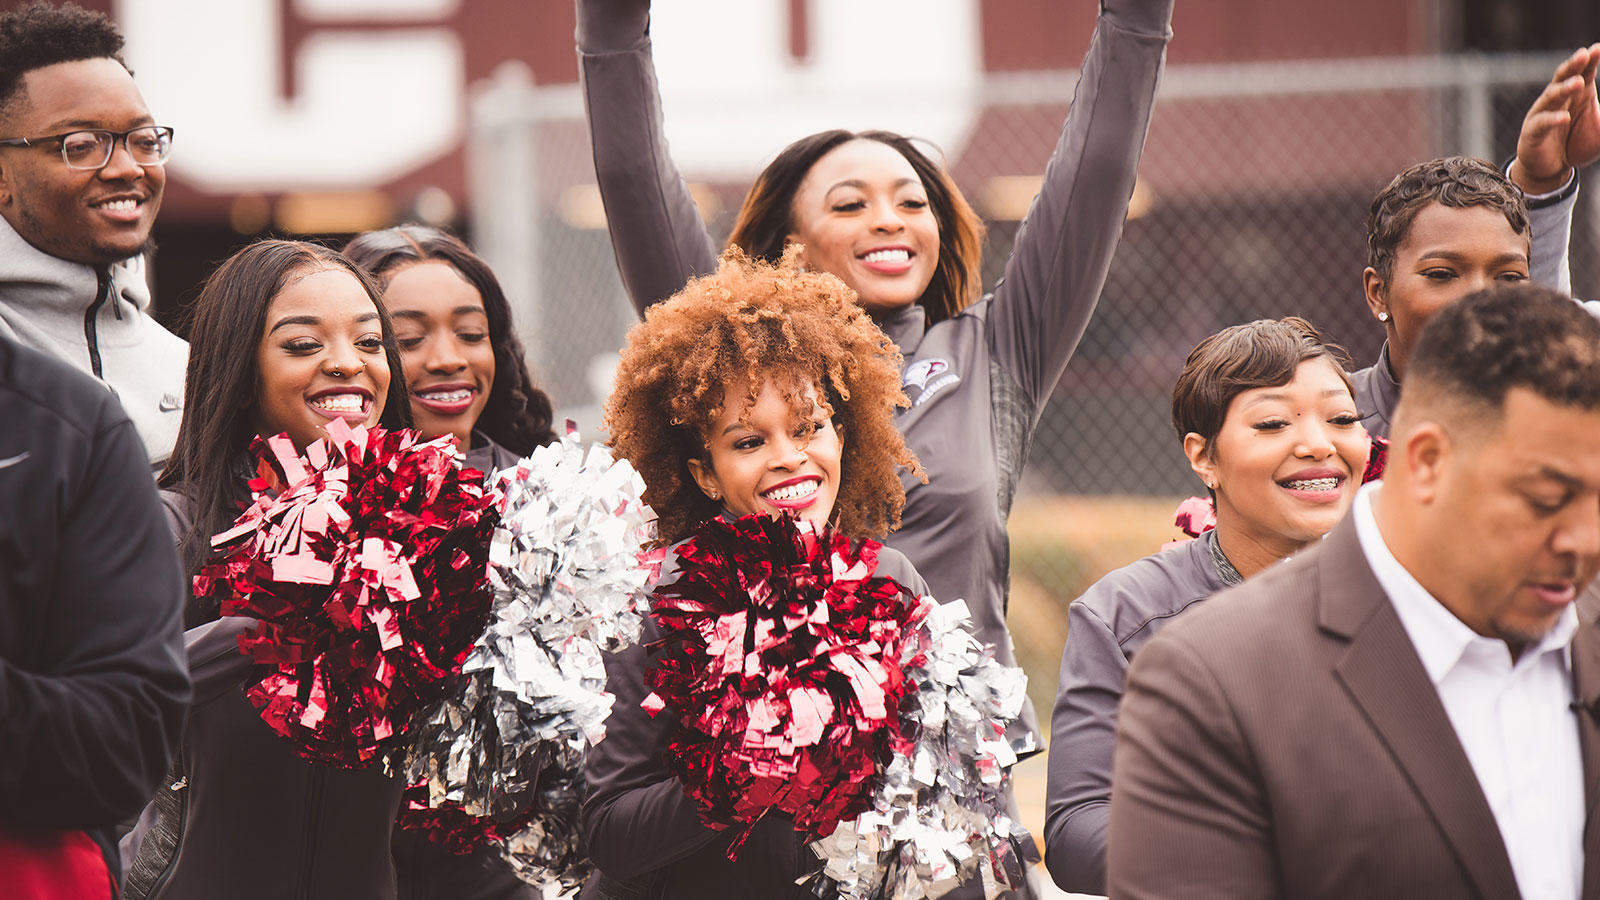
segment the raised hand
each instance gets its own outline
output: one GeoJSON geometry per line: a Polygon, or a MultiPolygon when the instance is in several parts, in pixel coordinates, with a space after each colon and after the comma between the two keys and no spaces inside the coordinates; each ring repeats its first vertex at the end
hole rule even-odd
{"type": "Polygon", "coordinates": [[[1582,167],[1600,159],[1600,103],[1597,99],[1596,76],[1600,63],[1600,43],[1576,51],[1556,69],[1552,79],[1528,111],[1518,136],[1517,156],[1510,170],[1511,179],[1528,194],[1543,194],[1559,189],[1569,180],[1574,167],[1582,167]]]}
{"type": "Polygon", "coordinates": [[[575,0],[578,44],[587,52],[607,52],[627,49],[637,43],[647,31],[651,0],[575,0]]]}

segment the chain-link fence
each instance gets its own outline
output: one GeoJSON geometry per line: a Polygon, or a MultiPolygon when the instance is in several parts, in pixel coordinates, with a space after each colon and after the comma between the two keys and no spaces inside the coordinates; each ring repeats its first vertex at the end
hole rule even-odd
{"type": "MultiPolygon", "coordinates": [[[[1164,77],[1131,214],[1096,315],[1068,371],[1044,412],[1013,516],[1013,620],[1019,655],[1032,676],[1035,698],[1048,709],[1069,601],[1101,574],[1155,550],[1174,535],[1170,519],[1176,500],[1200,488],[1184,461],[1167,415],[1171,385],[1189,348],[1220,327],[1259,317],[1306,315],[1365,366],[1375,358],[1383,337],[1361,297],[1366,207],[1375,192],[1411,162],[1449,153],[1469,153],[1502,162],[1511,155],[1522,116],[1561,57],[1530,55],[1172,67],[1164,77]]],[[[596,190],[579,97],[572,86],[539,90],[510,73],[477,100],[473,131],[474,234],[520,304],[517,314],[537,371],[559,406],[592,430],[613,355],[634,317],[617,277],[596,190]]],[[[982,90],[984,108],[965,146],[948,149],[950,170],[989,224],[985,282],[998,277],[1066,113],[1075,79],[1072,72],[991,75],[982,90]]],[[[1573,289],[1578,296],[1600,297],[1600,190],[1581,196],[1572,239],[1573,289]]],[[[726,234],[747,180],[696,188],[713,233],[726,234]]]]}

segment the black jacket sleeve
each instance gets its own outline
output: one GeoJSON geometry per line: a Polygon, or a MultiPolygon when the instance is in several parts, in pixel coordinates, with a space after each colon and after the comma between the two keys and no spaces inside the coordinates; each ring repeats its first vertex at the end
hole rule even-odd
{"type": "Polygon", "coordinates": [[[65,469],[45,493],[32,494],[53,508],[59,535],[39,535],[40,546],[53,545],[55,557],[45,568],[52,573],[47,589],[11,601],[41,605],[29,616],[34,637],[24,653],[0,660],[0,815],[14,823],[60,828],[91,828],[109,825],[137,814],[168,765],[177,745],[190,692],[181,637],[182,581],[177,557],[157,498],[142,443],[108,393],[83,454],[45,447],[65,469]]]}
{"type": "MultiPolygon", "coordinates": [[[[663,756],[674,731],[673,713],[665,711],[654,718],[639,705],[649,691],[643,680],[650,658],[640,643],[606,657],[607,689],[617,697],[606,726],[606,738],[593,746],[584,760],[589,794],[583,808],[584,835],[588,852],[598,868],[613,879],[629,879],[651,872],[689,855],[718,839],[720,834],[702,823],[695,804],[685,793],[681,782],[666,769],[663,756]]],[[[659,639],[661,633],[650,620],[640,641],[646,643],[659,639]]]]}

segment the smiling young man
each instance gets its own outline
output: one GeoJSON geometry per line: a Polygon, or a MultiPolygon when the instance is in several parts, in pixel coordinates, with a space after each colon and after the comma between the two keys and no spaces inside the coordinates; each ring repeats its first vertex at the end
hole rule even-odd
{"type": "Polygon", "coordinates": [[[1318,545],[1209,601],[1150,640],[1133,661],[1121,709],[1111,798],[1108,882],[1112,897],[1275,898],[1414,897],[1600,897],[1600,829],[1594,820],[1600,780],[1600,625],[1578,614],[1576,599],[1600,568],[1600,323],[1564,295],[1537,285],[1504,285],[1473,295],[1437,313],[1413,351],[1383,480],[1361,489],[1350,514],[1318,545]]]}
{"type": "Polygon", "coordinates": [[[162,197],[172,131],[153,119],[120,55],[124,39],[107,17],[70,5],[33,3],[0,16],[0,334],[63,360],[100,379],[115,392],[140,435],[153,464],[169,456],[181,416],[187,345],[151,319],[142,259],[162,197]]]}

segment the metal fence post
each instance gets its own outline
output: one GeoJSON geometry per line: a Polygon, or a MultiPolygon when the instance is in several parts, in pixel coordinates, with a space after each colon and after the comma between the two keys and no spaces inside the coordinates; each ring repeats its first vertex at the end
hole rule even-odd
{"type": "Polygon", "coordinates": [[[541,268],[540,219],[542,205],[538,193],[538,135],[536,115],[538,96],[531,69],[521,62],[509,61],[496,68],[491,80],[474,95],[467,148],[472,199],[472,228],[475,247],[496,273],[506,293],[519,334],[528,355],[534,360],[544,358],[543,324],[547,317],[540,285],[541,268]]]}
{"type": "Polygon", "coordinates": [[[1488,63],[1482,56],[1470,55],[1458,58],[1458,82],[1457,113],[1459,120],[1461,153],[1490,161],[1494,154],[1494,135],[1492,93],[1492,74],[1488,63]]]}

